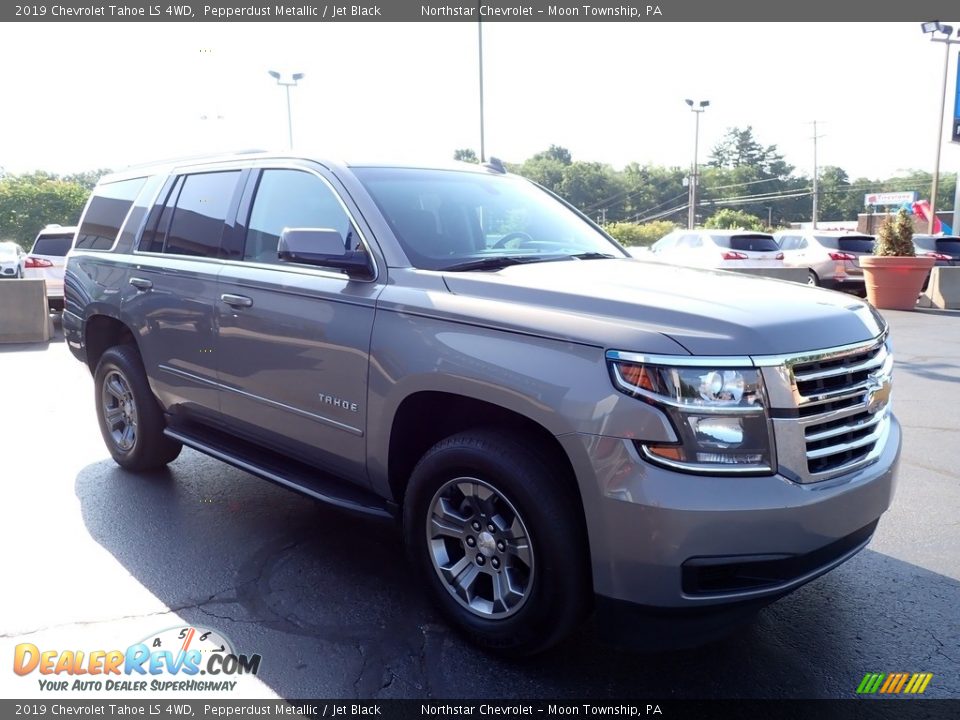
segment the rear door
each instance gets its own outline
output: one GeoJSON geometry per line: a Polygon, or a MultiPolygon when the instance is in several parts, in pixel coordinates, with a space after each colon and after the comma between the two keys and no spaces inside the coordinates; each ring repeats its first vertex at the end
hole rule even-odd
{"type": "Polygon", "coordinates": [[[148,219],[123,296],[122,307],[139,331],[138,342],[152,387],[167,409],[207,414],[219,411],[219,389],[216,370],[217,338],[215,327],[215,310],[217,302],[217,280],[224,252],[222,248],[225,220],[234,216],[245,171],[231,169],[183,174],[170,179],[148,219]]]}
{"type": "Polygon", "coordinates": [[[382,280],[353,280],[335,269],[279,261],[276,247],[283,228],[321,228],[337,230],[351,249],[367,248],[357,213],[333,176],[315,167],[266,167],[250,177],[235,230],[239,259],[226,263],[219,278],[216,308],[219,332],[217,344],[224,421],[232,424],[234,431],[363,483],[365,476],[365,442],[368,357],[376,300],[382,288],[382,280]]]}

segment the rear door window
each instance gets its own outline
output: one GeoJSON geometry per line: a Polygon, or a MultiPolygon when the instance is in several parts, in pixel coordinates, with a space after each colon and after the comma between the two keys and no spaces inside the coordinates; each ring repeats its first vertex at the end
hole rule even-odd
{"type": "Polygon", "coordinates": [[[241,172],[237,171],[202,173],[186,176],[176,202],[163,250],[164,253],[203,257],[220,257],[220,247],[225,221],[241,172]]]}
{"type": "Polygon", "coordinates": [[[147,178],[137,178],[100,186],[96,191],[87,208],[78,232],[76,246],[79,249],[108,250],[112,247],[132,205],[147,178]]]}

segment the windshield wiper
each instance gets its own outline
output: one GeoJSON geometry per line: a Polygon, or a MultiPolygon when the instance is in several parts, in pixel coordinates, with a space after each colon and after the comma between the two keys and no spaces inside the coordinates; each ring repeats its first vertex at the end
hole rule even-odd
{"type": "Polygon", "coordinates": [[[481,258],[454,264],[440,269],[445,271],[496,270],[515,265],[566,259],[567,256],[545,255],[506,255],[481,258]]]}
{"type": "Polygon", "coordinates": [[[602,259],[608,259],[622,257],[611,254],[599,252],[585,252],[576,254],[574,254],[567,257],[583,260],[602,259]]]}

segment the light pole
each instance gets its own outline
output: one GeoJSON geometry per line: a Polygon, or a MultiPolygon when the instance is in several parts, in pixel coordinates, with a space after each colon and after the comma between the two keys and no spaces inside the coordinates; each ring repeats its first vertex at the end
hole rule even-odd
{"type": "Polygon", "coordinates": [[[480,161],[482,163],[486,162],[485,153],[484,120],[484,88],[483,65],[483,43],[482,22],[480,12],[480,2],[478,1],[478,56],[479,78],[479,97],[480,161]]]}
{"type": "Polygon", "coordinates": [[[703,100],[696,103],[690,99],[686,99],[685,102],[695,114],[695,136],[693,166],[693,170],[689,185],[690,185],[688,217],[688,229],[693,229],[695,225],[695,217],[697,193],[698,175],[698,152],[699,118],[700,115],[711,102],[703,100]]]}
{"type": "Polygon", "coordinates": [[[943,119],[945,108],[947,81],[950,51],[950,45],[960,43],[960,39],[954,39],[950,37],[953,33],[953,27],[936,21],[921,23],[923,32],[930,35],[931,41],[944,43],[945,51],[940,110],[936,143],[935,163],[931,189],[930,206],[930,215],[928,223],[928,233],[933,234],[936,221],[936,198],[938,189],[940,161],[943,131],[943,119]],[[936,32],[946,36],[941,38],[936,36],[936,32]]]}
{"type": "Polygon", "coordinates": [[[286,90],[287,109],[288,121],[288,130],[289,148],[293,149],[292,120],[290,93],[290,88],[296,86],[299,80],[304,77],[304,73],[295,73],[291,75],[292,82],[286,82],[282,81],[280,72],[269,70],[268,74],[276,80],[278,85],[284,86],[286,90]]]}

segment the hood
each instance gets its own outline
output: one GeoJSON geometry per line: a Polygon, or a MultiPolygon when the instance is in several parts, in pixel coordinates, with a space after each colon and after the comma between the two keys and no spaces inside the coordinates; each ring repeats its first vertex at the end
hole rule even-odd
{"type": "Polygon", "coordinates": [[[882,332],[885,323],[867,303],[849,295],[790,282],[726,272],[686,268],[632,259],[545,262],[512,266],[496,272],[444,273],[445,282],[451,293],[480,301],[477,310],[488,318],[497,318],[496,305],[503,306],[503,317],[515,318],[520,310],[528,330],[626,351],[660,352],[642,345],[653,333],[668,337],[694,355],[776,355],[816,350],[870,340],[882,332]]]}

